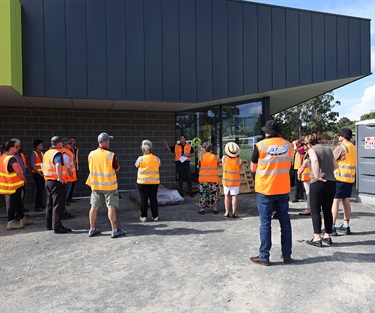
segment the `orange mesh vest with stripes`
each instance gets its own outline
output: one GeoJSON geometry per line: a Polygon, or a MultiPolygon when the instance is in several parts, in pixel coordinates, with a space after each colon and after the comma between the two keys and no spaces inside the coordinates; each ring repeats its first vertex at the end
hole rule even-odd
{"type": "Polygon", "coordinates": [[[92,190],[96,191],[99,190],[110,191],[115,190],[118,188],[116,172],[113,168],[113,163],[114,153],[104,149],[98,147],[98,149],[91,151],[88,157],[88,161],[89,169],[90,173],[86,182],[86,184],[90,186],[92,190]]]}
{"type": "Polygon", "coordinates": [[[291,160],[293,152],[293,147],[291,143],[280,137],[270,137],[272,138],[267,138],[261,141],[256,144],[259,152],[259,156],[255,179],[255,191],[265,195],[272,195],[285,194],[290,192],[290,178],[289,173],[291,164],[291,160]]]}
{"type": "Polygon", "coordinates": [[[219,181],[218,172],[218,156],[210,152],[207,152],[202,155],[202,159],[200,160],[199,177],[199,182],[217,182],[219,181]]]}
{"type": "Polygon", "coordinates": [[[160,184],[160,179],[159,170],[160,164],[158,159],[155,155],[151,154],[147,154],[142,156],[139,164],[140,164],[138,168],[137,183],[140,184],[160,184]]]}
{"type": "Polygon", "coordinates": [[[3,154],[0,158],[0,194],[14,194],[18,188],[24,186],[24,181],[18,176],[16,172],[9,173],[8,168],[8,164],[10,159],[15,156],[11,155],[3,154]]]}
{"type": "Polygon", "coordinates": [[[222,184],[226,186],[240,186],[241,181],[240,176],[241,166],[242,160],[238,157],[233,158],[226,156],[225,155],[222,159],[222,165],[223,171],[222,184]]]}
{"type": "Polygon", "coordinates": [[[342,143],[340,144],[345,151],[345,160],[337,160],[338,166],[338,168],[334,171],[335,179],[341,182],[352,183],[355,181],[356,171],[357,156],[355,147],[352,143],[348,142],[349,143],[342,143]]]}

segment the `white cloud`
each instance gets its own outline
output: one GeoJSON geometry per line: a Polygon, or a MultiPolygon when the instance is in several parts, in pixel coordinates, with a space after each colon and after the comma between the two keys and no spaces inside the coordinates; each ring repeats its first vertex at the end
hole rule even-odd
{"type": "Polygon", "coordinates": [[[360,120],[360,116],[367,113],[370,113],[371,110],[375,110],[375,83],[373,86],[366,88],[364,92],[360,103],[358,103],[351,107],[351,108],[344,116],[353,121],[357,121],[360,120]]]}

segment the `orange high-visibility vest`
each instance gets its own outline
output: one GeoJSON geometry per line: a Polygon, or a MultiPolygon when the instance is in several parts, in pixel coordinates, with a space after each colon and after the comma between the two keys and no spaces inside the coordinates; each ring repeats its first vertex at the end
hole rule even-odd
{"type": "Polygon", "coordinates": [[[18,176],[16,172],[9,173],[8,168],[8,163],[10,159],[15,156],[11,155],[3,154],[0,158],[0,194],[14,194],[18,188],[24,186],[24,181],[18,176]]]}
{"type": "Polygon", "coordinates": [[[114,153],[110,151],[100,148],[91,151],[88,157],[88,163],[90,172],[86,182],[86,184],[90,186],[92,190],[96,191],[99,190],[109,191],[116,190],[118,187],[116,172],[113,168],[113,163],[114,153]]]}
{"type": "MultiPolygon", "coordinates": [[[[42,166],[41,168],[42,163],[42,159],[44,155],[43,151],[42,153],[41,151],[42,158],[40,158],[38,153],[35,151],[32,152],[35,154],[35,167],[38,171],[38,172],[42,173],[42,166]]],[[[32,169],[32,174],[34,175],[36,174],[35,170],[32,169]]]]}
{"type": "MultiPolygon", "coordinates": [[[[75,157],[76,167],[76,171],[80,170],[79,169],[79,159],[78,154],[79,156],[79,149],[75,146],[71,147],[75,149],[75,157]]],[[[72,151],[73,155],[74,155],[74,154],[72,151]]]]}
{"type": "Polygon", "coordinates": [[[64,148],[63,147],[63,152],[65,153],[69,156],[70,168],[72,172],[73,176],[70,176],[67,170],[66,173],[63,173],[64,181],[67,182],[72,182],[77,181],[76,169],[73,161],[74,157],[74,155],[72,151],[68,149],[64,148]]]}
{"type": "Polygon", "coordinates": [[[24,154],[23,153],[19,153],[20,156],[22,160],[23,164],[26,170],[28,167],[28,166],[26,158],[24,154]]]}
{"type": "Polygon", "coordinates": [[[355,147],[352,143],[348,142],[349,143],[342,143],[340,144],[345,151],[345,160],[337,160],[338,166],[338,168],[334,171],[335,179],[341,182],[352,183],[355,181],[356,170],[357,156],[355,147]]]}
{"type": "Polygon", "coordinates": [[[219,181],[218,172],[218,159],[217,155],[214,154],[209,152],[207,152],[202,155],[201,161],[200,159],[199,178],[199,182],[217,182],[219,181]]]}
{"type": "MultiPolygon", "coordinates": [[[[175,161],[179,161],[179,160],[183,155],[184,153],[188,153],[190,154],[191,149],[191,145],[186,143],[184,147],[184,151],[182,151],[182,146],[178,144],[175,145],[175,161]]],[[[188,157],[187,158],[190,162],[190,157],[188,157]]]]}
{"type": "Polygon", "coordinates": [[[294,170],[298,170],[301,167],[302,163],[302,156],[297,150],[294,157],[294,170]]]}
{"type": "Polygon", "coordinates": [[[241,166],[242,160],[238,157],[232,158],[226,155],[227,156],[223,156],[222,161],[223,175],[222,180],[222,184],[226,186],[240,186],[241,181],[240,176],[241,166]]]}
{"type": "Polygon", "coordinates": [[[291,164],[291,160],[293,152],[293,147],[291,143],[280,137],[270,137],[272,138],[267,138],[261,141],[256,144],[259,152],[259,156],[255,179],[255,191],[262,194],[271,195],[286,194],[290,192],[290,178],[289,173],[291,164]]]}
{"type": "MultiPolygon", "coordinates": [[[[305,168],[301,174],[301,179],[302,183],[304,181],[310,181],[311,179],[311,170],[308,165],[306,168],[305,166],[305,168]]],[[[308,154],[304,154],[302,162],[303,161],[306,159],[307,155],[308,154]]]]}
{"type": "Polygon", "coordinates": [[[152,154],[146,154],[141,157],[140,162],[138,169],[137,183],[140,184],[160,184],[160,179],[159,172],[160,162],[159,158],[152,154]]]}
{"type": "MultiPolygon", "coordinates": [[[[42,169],[45,181],[52,180],[58,180],[58,176],[56,168],[56,164],[54,162],[54,157],[55,157],[57,153],[62,153],[62,149],[51,148],[44,154],[43,158],[42,169]]],[[[66,166],[62,164],[62,173],[66,172],[66,166]]],[[[64,175],[62,178],[64,179],[64,175]]]]}

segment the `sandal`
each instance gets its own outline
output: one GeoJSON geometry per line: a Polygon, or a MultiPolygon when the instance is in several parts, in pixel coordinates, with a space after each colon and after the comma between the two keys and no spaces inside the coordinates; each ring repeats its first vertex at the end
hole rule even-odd
{"type": "Polygon", "coordinates": [[[232,216],[234,218],[238,218],[239,217],[237,213],[233,213],[232,216]]]}
{"type": "Polygon", "coordinates": [[[203,215],[204,213],[205,215],[205,211],[202,207],[202,209],[199,209],[198,213],[203,215]]]}
{"type": "Polygon", "coordinates": [[[218,209],[214,209],[213,212],[215,215],[218,214],[218,209]]]}
{"type": "Polygon", "coordinates": [[[230,216],[229,213],[227,214],[225,214],[221,215],[225,218],[228,218],[230,216]]]}
{"type": "Polygon", "coordinates": [[[299,215],[303,215],[307,216],[311,215],[311,211],[309,212],[306,211],[308,210],[305,210],[301,212],[300,211],[299,215]]]}

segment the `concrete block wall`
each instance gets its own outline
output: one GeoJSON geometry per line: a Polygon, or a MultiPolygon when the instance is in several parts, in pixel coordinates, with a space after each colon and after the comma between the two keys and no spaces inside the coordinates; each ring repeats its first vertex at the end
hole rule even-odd
{"type": "MultiPolygon", "coordinates": [[[[173,153],[166,151],[162,143],[163,137],[172,145],[175,139],[175,112],[116,111],[112,110],[75,109],[33,108],[11,107],[0,107],[0,142],[3,143],[14,137],[20,139],[23,144],[23,150],[27,158],[33,149],[33,140],[38,139],[43,140],[45,151],[50,147],[50,140],[52,136],[72,136],[76,138],[79,151],[79,171],[74,196],[90,196],[90,188],[84,184],[88,175],[87,158],[89,152],[97,148],[97,137],[99,133],[106,132],[115,138],[111,144],[111,150],[117,154],[121,168],[118,174],[119,190],[132,190],[136,188],[137,171],[134,164],[138,156],[142,154],[140,147],[143,139],[152,140],[154,147],[153,153],[161,159],[162,165],[160,170],[161,182],[165,187],[170,188],[176,177],[173,153]]],[[[26,196],[31,197],[34,183],[31,174],[27,173],[28,184],[26,196]]]]}

